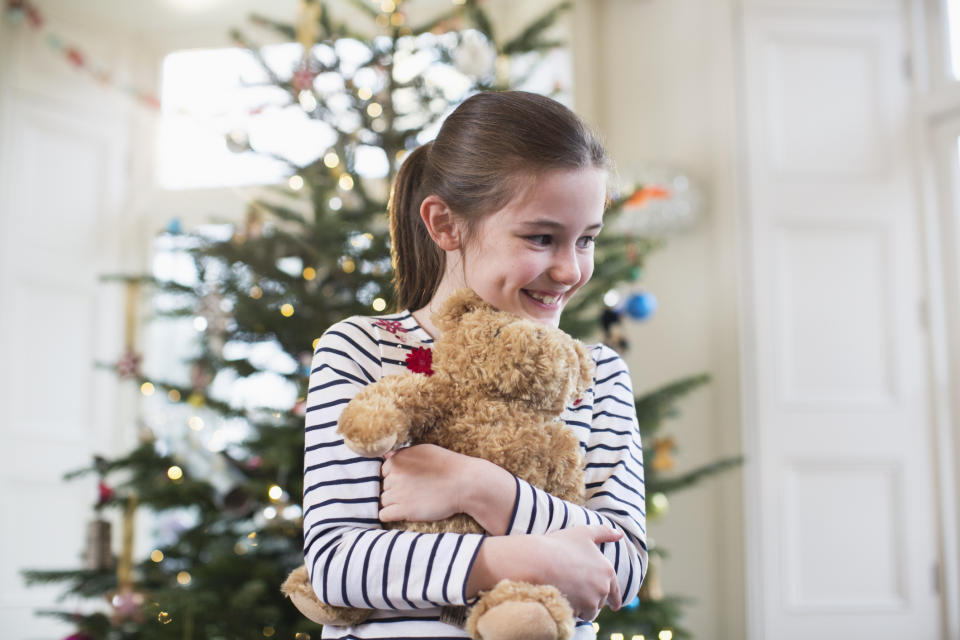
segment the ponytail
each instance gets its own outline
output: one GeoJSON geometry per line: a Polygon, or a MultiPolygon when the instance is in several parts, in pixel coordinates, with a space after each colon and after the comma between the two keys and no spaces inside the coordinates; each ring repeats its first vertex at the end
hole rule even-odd
{"type": "Polygon", "coordinates": [[[395,177],[388,205],[391,239],[391,255],[394,272],[394,285],[399,309],[417,310],[427,305],[436,291],[445,268],[445,255],[430,236],[420,216],[420,206],[425,196],[423,187],[425,170],[432,141],[413,150],[404,161],[395,177]]]}

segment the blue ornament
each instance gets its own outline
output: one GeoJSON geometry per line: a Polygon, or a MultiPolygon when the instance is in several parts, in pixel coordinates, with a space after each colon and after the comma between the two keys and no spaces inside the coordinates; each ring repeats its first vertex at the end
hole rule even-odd
{"type": "Polygon", "coordinates": [[[648,292],[641,291],[630,296],[627,301],[625,308],[628,314],[633,318],[639,320],[644,320],[653,314],[657,309],[658,305],[657,300],[654,295],[648,292]]]}
{"type": "Polygon", "coordinates": [[[623,606],[624,608],[630,610],[635,609],[639,606],[640,602],[639,596],[636,596],[632,601],[623,606]]]}
{"type": "Polygon", "coordinates": [[[181,223],[179,218],[172,218],[168,223],[166,230],[170,235],[176,235],[181,233],[181,223]]]}

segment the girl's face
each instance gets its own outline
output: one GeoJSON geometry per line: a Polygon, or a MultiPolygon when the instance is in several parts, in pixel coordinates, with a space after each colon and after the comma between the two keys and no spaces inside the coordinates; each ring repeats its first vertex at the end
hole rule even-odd
{"type": "Polygon", "coordinates": [[[538,177],[535,184],[500,210],[485,216],[464,249],[463,276],[466,284],[495,307],[557,327],[563,309],[575,292],[592,277],[594,240],[601,227],[606,193],[606,174],[601,169],[553,170],[538,177]]]}

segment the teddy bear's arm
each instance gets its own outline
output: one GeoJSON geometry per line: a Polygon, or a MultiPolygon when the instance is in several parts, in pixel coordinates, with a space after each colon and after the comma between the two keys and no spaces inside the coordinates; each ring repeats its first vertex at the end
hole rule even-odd
{"type": "Polygon", "coordinates": [[[385,377],[361,390],[347,405],[340,416],[338,430],[348,447],[364,456],[378,457],[417,436],[422,430],[434,422],[436,412],[429,402],[427,388],[433,386],[431,378],[417,374],[402,374],[385,377]]]}

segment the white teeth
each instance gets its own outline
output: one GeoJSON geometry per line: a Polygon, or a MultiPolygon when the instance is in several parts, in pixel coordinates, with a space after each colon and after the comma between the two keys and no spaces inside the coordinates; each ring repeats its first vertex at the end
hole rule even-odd
{"type": "Polygon", "coordinates": [[[527,290],[528,295],[544,304],[551,305],[556,304],[559,300],[561,296],[558,295],[554,296],[544,296],[544,295],[528,291],[527,290]]]}

